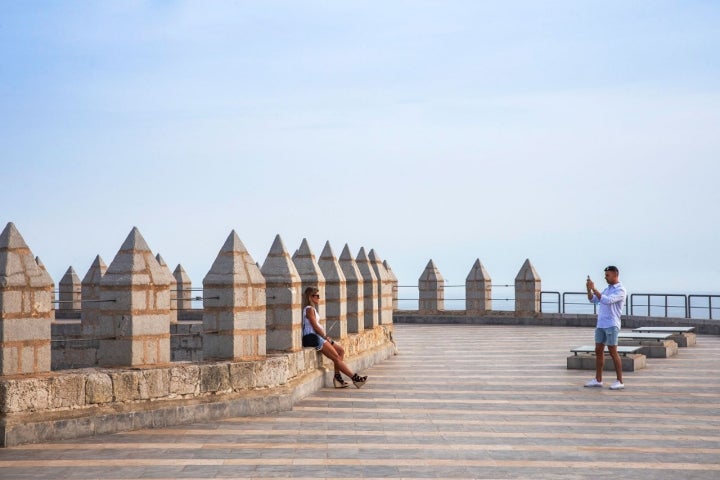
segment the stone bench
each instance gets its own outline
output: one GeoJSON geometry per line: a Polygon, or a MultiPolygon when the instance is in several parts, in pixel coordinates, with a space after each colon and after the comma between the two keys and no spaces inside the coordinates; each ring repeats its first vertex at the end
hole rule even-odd
{"type": "MultiPolygon", "coordinates": [[[[595,370],[595,345],[582,346],[571,349],[573,355],[567,356],[567,369],[595,370]]],[[[618,354],[620,355],[622,366],[622,370],[631,372],[646,367],[646,355],[640,353],[643,347],[639,346],[618,346],[618,354]]],[[[615,370],[613,362],[606,346],[605,355],[604,370],[611,371],[615,370]]]]}
{"type": "Polygon", "coordinates": [[[668,358],[676,355],[678,351],[678,344],[671,338],[673,334],[667,333],[624,332],[620,332],[618,336],[619,345],[624,346],[642,346],[641,353],[650,358],[668,358]]]}
{"type": "Polygon", "coordinates": [[[684,327],[676,326],[654,326],[652,327],[640,327],[632,330],[635,332],[642,333],[667,333],[671,334],[671,339],[680,347],[696,346],[696,333],[694,333],[695,327],[691,326],[684,327]]]}

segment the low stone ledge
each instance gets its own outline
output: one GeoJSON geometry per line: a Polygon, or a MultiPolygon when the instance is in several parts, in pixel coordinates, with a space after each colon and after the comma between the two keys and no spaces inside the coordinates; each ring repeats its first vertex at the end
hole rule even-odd
{"type": "Polygon", "coordinates": [[[111,406],[93,408],[91,412],[70,411],[61,416],[56,412],[39,417],[29,414],[0,418],[0,429],[2,446],[7,447],[30,443],[36,443],[133,430],[144,428],[154,428],[205,421],[227,417],[256,415],[292,409],[293,399],[292,393],[294,384],[301,386],[305,383],[317,379],[313,384],[319,385],[322,379],[320,372],[310,372],[303,378],[295,379],[291,385],[276,388],[269,391],[257,391],[249,390],[217,398],[196,398],[191,401],[181,400],[165,400],[155,403],[144,402],[136,405],[132,410],[120,410],[111,406]]]}
{"type": "MultiPolygon", "coordinates": [[[[270,354],[266,359],[254,361],[225,361],[201,363],[178,363],[142,368],[90,368],[37,374],[0,377],[0,446],[12,446],[136,429],[196,422],[232,416],[243,416],[291,409],[294,402],[325,386],[332,386],[332,363],[309,347],[298,352],[270,354]]],[[[342,340],[353,353],[345,358],[352,369],[359,371],[387,358],[395,352],[391,325],[383,325],[342,340]]]]}
{"type": "MultiPolygon", "coordinates": [[[[467,313],[463,310],[443,311],[432,313],[421,313],[411,310],[395,311],[394,318],[394,323],[399,324],[467,324],[490,325],[529,325],[595,328],[597,316],[593,314],[530,313],[525,314],[508,311],[489,311],[481,315],[467,313]]],[[[720,320],[634,316],[622,315],[622,329],[629,330],[645,326],[694,326],[696,334],[720,335],[720,320]]]]}

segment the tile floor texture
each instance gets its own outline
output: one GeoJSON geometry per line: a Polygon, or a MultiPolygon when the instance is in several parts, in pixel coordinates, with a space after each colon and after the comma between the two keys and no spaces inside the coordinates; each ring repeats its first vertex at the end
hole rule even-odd
{"type": "Polygon", "coordinates": [[[720,479],[720,336],[699,336],[696,347],[682,348],[676,358],[648,360],[647,368],[625,375],[625,391],[609,391],[614,374],[605,371],[605,389],[583,388],[594,372],[565,369],[570,347],[593,342],[593,329],[553,327],[444,325],[396,325],[395,337],[400,354],[366,371],[370,379],[363,389],[324,389],[298,403],[292,411],[259,417],[231,418],[215,422],[78,439],[71,441],[0,449],[0,479],[48,479],[309,478],[451,478],[474,479],[497,478],[547,478],[720,479]]]}

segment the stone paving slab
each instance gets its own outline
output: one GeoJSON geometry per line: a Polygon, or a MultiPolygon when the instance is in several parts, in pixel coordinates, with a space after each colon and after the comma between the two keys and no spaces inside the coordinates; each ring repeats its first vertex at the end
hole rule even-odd
{"type": "MultiPolygon", "coordinates": [[[[570,347],[593,340],[592,328],[460,325],[395,325],[395,336],[400,354],[366,371],[371,380],[361,389],[324,389],[298,403],[292,411],[256,417],[232,418],[217,422],[93,437],[58,443],[0,449],[0,479],[38,479],[313,478],[542,478],[718,479],[720,470],[720,337],[700,335],[695,348],[682,350],[675,358],[648,359],[646,369],[625,374],[625,391],[583,388],[592,372],[565,369],[565,358],[570,347]]],[[[615,380],[610,372],[605,373],[606,386],[615,380]]]]}

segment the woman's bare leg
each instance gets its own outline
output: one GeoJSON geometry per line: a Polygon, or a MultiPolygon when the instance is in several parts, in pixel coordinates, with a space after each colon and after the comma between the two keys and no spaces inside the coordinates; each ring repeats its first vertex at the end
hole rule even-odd
{"type": "Polygon", "coordinates": [[[335,347],[328,342],[324,342],[321,352],[334,363],[334,368],[336,373],[341,372],[352,378],[354,372],[351,371],[344,362],[342,358],[344,357],[344,349],[343,352],[343,357],[341,357],[335,347]]]}

